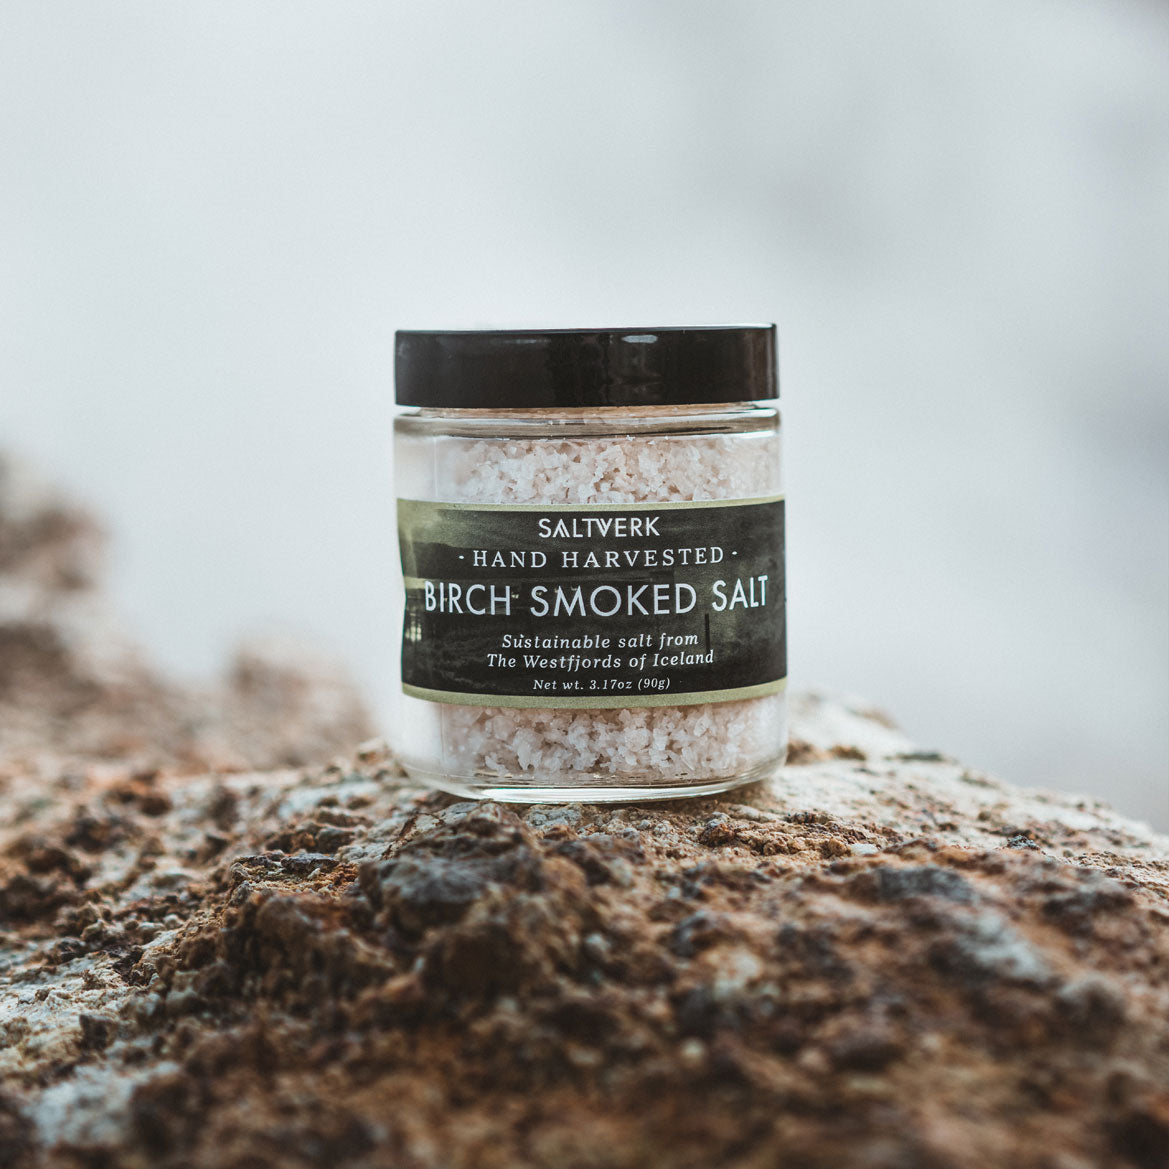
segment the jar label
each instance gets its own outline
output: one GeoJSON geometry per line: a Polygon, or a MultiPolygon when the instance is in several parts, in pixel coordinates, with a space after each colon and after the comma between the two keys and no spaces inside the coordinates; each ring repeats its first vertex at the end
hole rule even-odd
{"type": "Polygon", "coordinates": [[[402,676],[404,693],[431,701],[507,707],[603,707],[674,706],[756,697],[782,690],[786,677],[783,496],[747,500],[576,506],[475,505],[399,499],[399,537],[405,588],[402,676]]]}

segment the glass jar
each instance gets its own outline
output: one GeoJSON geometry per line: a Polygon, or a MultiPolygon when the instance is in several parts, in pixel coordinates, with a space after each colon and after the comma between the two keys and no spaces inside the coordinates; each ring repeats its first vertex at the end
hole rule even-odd
{"type": "Polygon", "coordinates": [[[390,723],[391,741],[406,772],[430,785],[463,795],[527,802],[644,800],[710,794],[761,778],[782,764],[787,749],[784,526],[774,325],[726,328],[397,334],[397,401],[408,408],[395,422],[395,489],[403,573],[394,594],[403,629],[390,723]]]}

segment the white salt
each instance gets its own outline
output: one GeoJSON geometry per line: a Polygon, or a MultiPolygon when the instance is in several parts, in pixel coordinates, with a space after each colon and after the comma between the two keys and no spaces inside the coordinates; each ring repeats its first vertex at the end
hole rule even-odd
{"type": "MultiPolygon", "coordinates": [[[[593,782],[627,784],[651,777],[673,783],[704,783],[741,775],[773,760],[784,735],[785,697],[781,694],[712,704],[604,709],[538,709],[443,705],[443,743],[446,766],[455,772],[551,786],[570,785],[586,775],[593,782]]],[[[744,499],[771,495],[779,492],[778,437],[773,431],[714,435],[607,436],[563,439],[485,439],[440,444],[434,476],[448,502],[492,504],[607,504],[744,499]]]]}

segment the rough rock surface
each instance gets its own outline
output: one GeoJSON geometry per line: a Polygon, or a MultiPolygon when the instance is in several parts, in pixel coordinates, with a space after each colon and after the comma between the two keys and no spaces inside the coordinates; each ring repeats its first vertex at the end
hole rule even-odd
{"type": "MultiPolygon", "coordinates": [[[[371,743],[343,760],[296,769],[246,770],[197,761],[201,749],[143,695],[128,707],[124,757],[115,737],[73,738],[65,708],[77,667],[62,649],[58,677],[20,657],[41,697],[0,706],[0,771],[0,1166],[185,1167],[637,1167],[848,1169],[1156,1169],[1169,1163],[1169,842],[1095,804],[1011,788],[910,743],[884,720],[849,703],[807,696],[796,703],[793,763],[775,780],[711,801],[606,808],[472,804],[420,791],[400,776],[389,751],[371,743]]],[[[115,728],[118,710],[106,692],[91,726],[115,728]]],[[[239,742],[208,716],[202,741],[239,742]]]]}
{"type": "Polygon", "coordinates": [[[334,668],[294,646],[268,641],[241,648],[220,685],[202,688],[180,686],[162,677],[144,660],[100,589],[105,541],[100,526],[89,513],[25,466],[0,452],[0,765],[51,775],[76,762],[105,758],[144,769],[164,763],[197,770],[295,765],[318,761],[370,734],[368,719],[354,687],[334,668]]]}

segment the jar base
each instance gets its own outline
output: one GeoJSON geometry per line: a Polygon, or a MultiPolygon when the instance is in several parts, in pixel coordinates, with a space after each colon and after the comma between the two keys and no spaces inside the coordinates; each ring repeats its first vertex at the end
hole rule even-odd
{"type": "Polygon", "coordinates": [[[509,781],[503,777],[458,777],[401,762],[408,776],[428,787],[466,798],[525,804],[566,803],[635,803],[711,796],[770,777],[784,764],[785,752],[746,772],[705,781],[642,783],[604,781],[583,775],[578,782],[554,783],[533,783],[509,781]]]}

